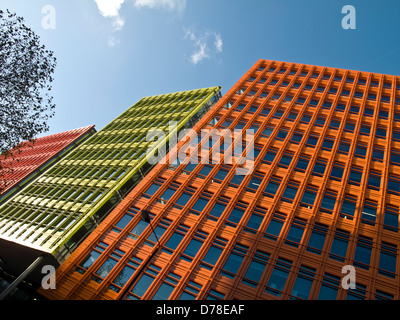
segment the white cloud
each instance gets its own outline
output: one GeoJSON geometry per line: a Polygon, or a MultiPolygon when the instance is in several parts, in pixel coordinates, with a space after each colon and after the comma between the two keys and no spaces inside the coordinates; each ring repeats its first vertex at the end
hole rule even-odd
{"type": "Polygon", "coordinates": [[[189,39],[192,43],[194,49],[190,57],[190,61],[195,65],[207,58],[210,58],[210,54],[213,51],[209,48],[214,46],[216,53],[221,53],[223,50],[223,42],[220,34],[218,33],[208,31],[200,33],[198,33],[192,29],[186,29],[184,39],[189,39]],[[214,38],[214,42],[212,44],[212,38],[214,38]]]}
{"type": "Polygon", "coordinates": [[[125,23],[124,19],[120,16],[119,12],[121,8],[121,7],[125,0],[93,0],[95,1],[100,12],[104,17],[111,18],[112,20],[113,30],[117,31],[122,29],[125,23]]]}
{"type": "Polygon", "coordinates": [[[181,14],[183,13],[186,7],[186,0],[134,0],[135,4],[137,8],[147,7],[151,9],[166,9],[171,12],[176,11],[181,14]]]}
{"type": "Polygon", "coordinates": [[[195,63],[195,65],[201,61],[206,58],[209,58],[209,56],[206,52],[207,45],[203,42],[199,42],[198,44],[198,48],[191,56],[191,60],[194,65],[195,63]]]}
{"type": "Polygon", "coordinates": [[[215,36],[215,40],[214,44],[216,48],[217,52],[222,52],[223,50],[223,42],[221,37],[219,33],[218,35],[216,32],[215,36]]]}

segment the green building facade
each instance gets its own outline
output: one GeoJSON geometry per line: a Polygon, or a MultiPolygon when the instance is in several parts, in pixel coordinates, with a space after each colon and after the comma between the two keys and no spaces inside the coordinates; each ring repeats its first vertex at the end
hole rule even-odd
{"type": "Polygon", "coordinates": [[[88,139],[36,179],[20,192],[0,206],[0,262],[19,274],[36,258],[44,253],[59,263],[65,260],[76,247],[95,227],[123,198],[152,167],[145,156],[150,147],[154,150],[167,142],[173,134],[168,132],[170,121],[176,121],[178,131],[193,126],[201,116],[205,114],[221,96],[220,87],[208,88],[147,97],[143,98],[102,129],[88,139]],[[165,138],[158,141],[147,141],[147,133],[152,129],[160,129],[167,133],[165,138]]]}

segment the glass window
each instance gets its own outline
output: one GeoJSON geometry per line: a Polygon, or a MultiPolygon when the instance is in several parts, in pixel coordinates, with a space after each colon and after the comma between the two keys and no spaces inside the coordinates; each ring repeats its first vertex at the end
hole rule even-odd
{"type": "Polygon", "coordinates": [[[278,108],[273,116],[275,118],[276,118],[280,119],[284,113],[284,110],[279,109],[278,108]]]}
{"type": "Polygon", "coordinates": [[[268,137],[270,137],[274,129],[274,127],[267,125],[264,129],[261,134],[261,136],[268,137]]]}
{"type": "MultiPolygon", "coordinates": [[[[131,292],[140,297],[142,297],[153,282],[154,278],[146,274],[143,274],[140,279],[137,283],[132,289],[131,292]]],[[[128,295],[128,299],[138,300],[138,298],[132,295],[128,295]]]]}
{"type": "MultiPolygon", "coordinates": [[[[266,116],[270,113],[271,109],[271,108],[268,107],[264,107],[261,112],[260,114],[264,116],[266,116]]],[[[265,98],[268,94],[264,93],[262,93],[260,97],[264,97],[265,94],[265,98]]]]}
{"type": "Polygon", "coordinates": [[[331,214],[335,206],[336,202],[337,195],[335,192],[327,190],[325,193],[321,202],[320,209],[322,211],[331,214]]]}
{"type": "Polygon", "coordinates": [[[217,182],[221,183],[225,178],[228,174],[229,172],[229,168],[225,167],[221,167],[214,177],[213,182],[217,182]]]}
{"type": "Polygon", "coordinates": [[[366,288],[367,287],[356,282],[356,289],[348,290],[347,289],[347,293],[346,300],[365,300],[366,288]]]}
{"type": "Polygon", "coordinates": [[[202,212],[208,203],[209,201],[210,200],[205,198],[201,197],[195,202],[195,203],[192,208],[193,209],[199,212],[202,212]]]}
{"type": "Polygon", "coordinates": [[[357,198],[346,195],[345,196],[342,205],[340,213],[340,217],[344,218],[345,219],[353,220],[354,215],[355,215],[357,200],[357,198]]]}
{"type": "Polygon", "coordinates": [[[323,176],[324,173],[327,165],[327,161],[323,159],[317,159],[317,161],[315,162],[312,174],[318,176],[323,176]]]}
{"type": "Polygon", "coordinates": [[[318,141],[319,137],[320,136],[316,135],[310,134],[306,143],[307,146],[311,147],[315,147],[318,141]]]}
{"type": "Polygon", "coordinates": [[[225,296],[226,295],[214,290],[210,290],[210,291],[207,297],[207,300],[224,300],[225,296]]]}
{"type": "Polygon", "coordinates": [[[371,130],[371,127],[368,125],[361,125],[360,130],[360,134],[365,135],[369,135],[371,130]]]}
{"type": "Polygon", "coordinates": [[[300,243],[303,236],[304,230],[306,226],[306,220],[298,218],[295,218],[292,223],[286,238],[285,244],[295,247],[298,247],[300,243]]]}
{"type": "Polygon", "coordinates": [[[302,265],[300,268],[296,279],[291,293],[290,299],[298,299],[307,300],[309,296],[315,275],[316,270],[312,268],[302,265]]]}
{"type": "Polygon", "coordinates": [[[264,218],[266,211],[262,210],[256,208],[255,210],[250,217],[245,228],[245,231],[250,232],[255,234],[258,230],[264,218]]]}
{"type": "Polygon", "coordinates": [[[276,139],[279,140],[284,140],[286,137],[288,133],[288,130],[284,128],[282,128],[282,130],[281,128],[276,136],[276,139]]]}
{"type": "Polygon", "coordinates": [[[216,264],[227,242],[226,240],[218,237],[214,240],[214,244],[212,245],[203,259],[203,262],[207,263],[213,266],[216,264]]]}
{"type": "Polygon", "coordinates": [[[178,300],[195,300],[197,297],[199,293],[202,288],[202,286],[192,281],[189,281],[189,282],[178,300]]]}
{"type": "Polygon", "coordinates": [[[394,129],[392,133],[392,136],[393,140],[398,141],[400,141],[400,130],[398,130],[394,129]]]}
{"type": "Polygon", "coordinates": [[[387,187],[388,193],[398,195],[400,194],[400,177],[389,174],[388,183],[387,187]]]}
{"type": "Polygon", "coordinates": [[[326,122],[326,118],[322,116],[318,116],[315,123],[316,126],[324,126],[325,122],[326,122]]]}
{"type": "MultiPolygon", "coordinates": [[[[114,278],[113,284],[117,285],[122,288],[128,281],[131,277],[135,271],[137,269],[130,267],[132,266],[126,265],[128,266],[125,266],[115,279],[114,278]]],[[[111,285],[110,288],[111,289],[116,292],[120,292],[120,288],[118,288],[113,285],[111,285]]]]}
{"type": "Polygon", "coordinates": [[[300,204],[302,207],[306,207],[310,209],[311,209],[314,204],[318,190],[318,188],[311,186],[307,186],[305,190],[302,198],[300,204]]]}
{"type": "Polygon", "coordinates": [[[352,121],[348,120],[346,123],[344,130],[348,132],[354,132],[356,123],[352,121]]]}
{"type": "Polygon", "coordinates": [[[307,168],[310,161],[310,157],[303,155],[298,159],[295,169],[296,168],[297,171],[305,172],[305,171],[307,168]]]}
{"type": "Polygon", "coordinates": [[[357,106],[352,105],[350,108],[350,113],[353,114],[357,114],[359,113],[359,109],[361,109],[357,106]]]}
{"type": "Polygon", "coordinates": [[[349,176],[349,183],[355,185],[359,186],[361,182],[362,178],[362,173],[363,175],[362,168],[354,167],[352,167],[349,176]]]}
{"type": "Polygon", "coordinates": [[[108,246],[108,245],[102,242],[100,242],[79,264],[75,271],[80,272],[78,273],[84,274],[92,265],[99,257],[102,253],[108,246]]]}
{"type": "Polygon", "coordinates": [[[356,266],[364,269],[369,270],[371,256],[372,248],[372,239],[363,236],[359,236],[357,242],[356,249],[354,257],[354,266],[356,266]]]}
{"type": "Polygon", "coordinates": [[[291,111],[287,117],[287,120],[295,120],[297,118],[298,114],[298,112],[292,111],[292,113],[291,111]]]}
{"type": "Polygon", "coordinates": [[[264,237],[276,241],[281,231],[286,218],[286,215],[282,214],[283,213],[275,212],[271,220],[265,233],[264,237]]]}
{"type": "Polygon", "coordinates": [[[307,248],[306,250],[313,253],[320,255],[324,246],[325,239],[327,234],[328,228],[327,226],[317,223],[316,223],[313,228],[312,233],[309,239],[307,248]]]}
{"type": "Polygon", "coordinates": [[[272,177],[269,183],[264,191],[266,196],[269,197],[273,198],[275,195],[281,183],[281,179],[272,177]]]}
{"type": "Polygon", "coordinates": [[[332,119],[330,123],[329,128],[334,129],[338,129],[340,126],[340,120],[338,119],[332,119]]]}
{"type": "Polygon", "coordinates": [[[244,257],[248,250],[248,247],[238,244],[236,244],[224,265],[223,269],[221,272],[222,275],[233,279],[235,277],[240,266],[243,261],[244,257]]]}
{"type": "Polygon", "coordinates": [[[161,203],[164,204],[173,196],[176,191],[176,189],[170,188],[168,188],[160,197],[161,203]]]}
{"type": "Polygon", "coordinates": [[[275,150],[269,150],[265,155],[263,159],[262,160],[263,163],[271,164],[274,160],[277,154],[277,151],[275,150]]]}
{"type": "Polygon", "coordinates": [[[98,258],[101,254],[101,251],[96,250],[92,250],[89,254],[79,265],[81,267],[85,269],[91,268],[90,267],[98,258]]]}
{"type": "Polygon", "coordinates": [[[127,236],[133,239],[137,239],[149,225],[150,224],[142,220],[140,220],[135,227],[131,230],[129,235],[127,236]]]}
{"type": "Polygon", "coordinates": [[[387,129],[384,127],[377,127],[376,131],[376,135],[381,138],[386,138],[387,134],[387,129]]]}
{"type": "Polygon", "coordinates": [[[209,214],[217,218],[219,218],[224,210],[225,210],[227,203],[217,202],[211,210],[209,214]]]}
{"type": "Polygon", "coordinates": [[[213,168],[213,166],[207,165],[205,165],[199,173],[199,175],[206,177],[209,175],[213,168]]]}
{"type": "Polygon", "coordinates": [[[247,186],[247,191],[254,192],[256,192],[262,182],[262,176],[256,175],[252,177],[247,186]]]}
{"type": "Polygon", "coordinates": [[[394,296],[391,294],[386,293],[380,290],[376,290],[375,300],[394,300],[394,296]]]}
{"type": "Polygon", "coordinates": [[[257,250],[249,266],[242,282],[253,287],[257,287],[269,258],[269,254],[259,250],[257,250]]]}
{"type": "Polygon", "coordinates": [[[320,300],[336,300],[339,288],[341,284],[341,280],[339,277],[332,275],[328,273],[325,273],[323,279],[320,289],[319,294],[317,299],[320,300]]]}
{"type": "Polygon", "coordinates": [[[356,157],[365,158],[367,150],[367,145],[361,143],[357,143],[355,151],[355,155],[356,157]]]}
{"type": "Polygon", "coordinates": [[[350,237],[350,233],[346,231],[343,231],[339,229],[337,229],[333,240],[329,257],[332,259],[342,262],[346,261],[345,260],[346,255],[349,241],[350,237]]]}
{"type": "Polygon", "coordinates": [[[273,270],[266,287],[266,292],[274,295],[278,297],[280,297],[285,286],[285,284],[291,268],[292,262],[288,260],[282,258],[278,258],[276,262],[273,270]]]}
{"type": "Polygon", "coordinates": [[[372,159],[374,161],[383,162],[385,150],[384,149],[377,146],[374,146],[373,150],[372,159]]]}
{"type": "Polygon", "coordinates": [[[395,206],[386,204],[384,214],[384,221],[383,228],[394,232],[398,232],[399,228],[399,218],[400,208],[395,206]]]}
{"type": "Polygon", "coordinates": [[[178,300],[195,300],[196,298],[196,296],[192,294],[185,292],[183,292],[178,300]]]}
{"type": "Polygon", "coordinates": [[[293,158],[293,154],[291,153],[285,152],[282,156],[280,162],[279,161],[279,166],[281,166],[287,168],[290,164],[293,158]]]}
{"type": "Polygon", "coordinates": [[[324,150],[331,151],[334,144],[334,139],[330,138],[325,138],[322,145],[322,149],[324,150]]]}
{"type": "Polygon", "coordinates": [[[364,116],[369,116],[369,117],[373,116],[374,112],[374,109],[373,109],[366,107],[364,111],[364,116]]]}
{"type": "Polygon", "coordinates": [[[133,219],[133,216],[131,214],[127,213],[119,220],[119,221],[112,230],[119,233],[120,232],[124,229],[129,222],[133,219]]]}
{"type": "Polygon", "coordinates": [[[339,145],[338,152],[344,154],[348,154],[348,153],[350,149],[350,142],[344,141],[342,140],[339,145]]]}
{"type": "Polygon", "coordinates": [[[380,251],[379,266],[378,273],[383,275],[394,279],[396,276],[396,268],[397,250],[397,246],[393,244],[382,242],[381,245],[380,251]]]}
{"type": "Polygon", "coordinates": [[[303,137],[304,133],[296,131],[293,135],[291,139],[291,142],[295,144],[299,144],[303,137]]]}
{"type": "Polygon", "coordinates": [[[369,200],[367,200],[364,204],[363,210],[362,213],[361,222],[366,224],[375,225],[376,218],[377,212],[377,203],[373,201],[369,200]]]}
{"type": "Polygon", "coordinates": [[[303,117],[301,118],[301,122],[305,123],[309,123],[312,117],[310,114],[303,114],[303,117]]]}
{"type": "Polygon", "coordinates": [[[168,241],[165,246],[165,247],[170,249],[172,250],[167,252],[172,253],[182,241],[186,234],[189,229],[190,228],[184,225],[185,224],[180,224],[177,228],[177,230],[173,233],[168,241]]]}
{"type": "Polygon", "coordinates": [[[161,186],[160,184],[156,183],[153,184],[149,187],[145,193],[147,195],[151,196],[155,194],[161,186]]]}
{"type": "Polygon", "coordinates": [[[245,210],[237,209],[239,208],[234,208],[231,213],[226,224],[233,227],[236,227],[238,223],[239,223],[245,212],[245,210]]]}
{"type": "Polygon", "coordinates": [[[199,240],[194,238],[190,242],[183,253],[183,254],[188,256],[192,258],[194,258],[202,245],[203,245],[203,242],[199,240]]]}
{"type": "Polygon", "coordinates": [[[391,152],[390,159],[390,163],[393,165],[400,166],[400,151],[399,151],[392,149],[391,152]]]}
{"type": "Polygon", "coordinates": [[[176,200],[175,204],[177,204],[183,207],[187,204],[193,195],[185,192],[176,200]]]}
{"type": "Polygon", "coordinates": [[[152,300],[168,300],[168,299],[175,288],[175,287],[167,283],[162,283],[161,285],[153,297],[152,300]]]}
{"type": "Polygon", "coordinates": [[[115,266],[117,264],[118,260],[115,259],[110,257],[103,263],[95,273],[96,277],[92,277],[92,280],[97,281],[95,282],[101,283],[102,281],[110,272],[115,266]]]}
{"type": "Polygon", "coordinates": [[[134,256],[131,257],[131,258],[112,282],[112,284],[108,288],[118,293],[120,292],[120,291],[125,285],[132,276],[142,262],[142,260],[134,256]]]}
{"type": "Polygon", "coordinates": [[[282,201],[286,201],[287,202],[292,203],[292,202],[296,196],[297,192],[299,188],[299,183],[293,182],[294,181],[289,181],[282,196],[282,201]]]}
{"type": "Polygon", "coordinates": [[[333,180],[338,180],[339,182],[342,178],[344,170],[344,164],[338,163],[334,163],[332,167],[330,178],[333,180]]]}

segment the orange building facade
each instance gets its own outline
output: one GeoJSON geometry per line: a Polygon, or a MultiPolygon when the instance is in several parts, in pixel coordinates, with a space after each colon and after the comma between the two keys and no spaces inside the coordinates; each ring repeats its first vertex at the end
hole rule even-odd
{"type": "Polygon", "coordinates": [[[38,290],[47,299],[211,300],[254,299],[365,300],[400,299],[399,229],[400,185],[400,77],[373,73],[266,60],[259,60],[193,128],[199,139],[188,147],[187,141],[181,140],[177,149],[192,159],[190,163],[175,162],[172,153],[167,154],[165,163],[159,163],[57,270],[57,290],[38,290]],[[223,134],[236,129],[255,133],[250,144],[241,143],[242,149],[232,152],[246,160],[244,165],[235,158],[231,162],[223,160],[234,147],[222,143],[230,140],[223,134]],[[200,133],[205,129],[217,129],[220,143],[200,133]],[[220,161],[202,161],[204,153],[220,161]]]}

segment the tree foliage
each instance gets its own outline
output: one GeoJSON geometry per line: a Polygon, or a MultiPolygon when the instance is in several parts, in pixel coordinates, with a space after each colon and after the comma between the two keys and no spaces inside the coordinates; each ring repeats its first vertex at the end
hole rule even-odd
{"type": "MultiPolygon", "coordinates": [[[[17,147],[23,141],[33,141],[39,134],[49,130],[47,122],[54,114],[55,105],[50,92],[52,88],[53,75],[56,65],[56,59],[53,52],[48,50],[40,42],[39,37],[28,27],[24,23],[24,19],[9,11],[5,12],[0,10],[0,152],[3,158],[13,154],[8,151],[17,147]]],[[[0,158],[0,170],[4,169],[1,164],[0,158]]]]}

